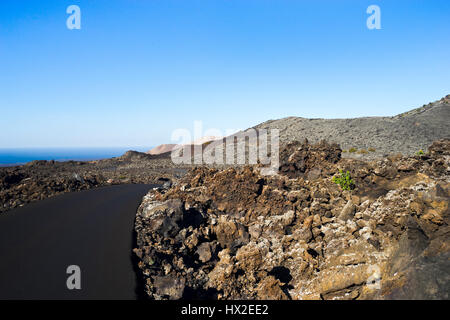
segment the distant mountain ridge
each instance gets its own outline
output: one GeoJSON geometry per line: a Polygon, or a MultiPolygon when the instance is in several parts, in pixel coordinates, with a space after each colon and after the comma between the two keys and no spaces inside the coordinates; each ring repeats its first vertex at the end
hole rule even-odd
{"type": "MultiPolygon", "coordinates": [[[[322,140],[338,143],[344,151],[343,156],[373,158],[400,153],[406,155],[412,155],[421,150],[426,150],[435,140],[450,138],[450,94],[442,99],[397,115],[389,117],[367,117],[340,119],[311,119],[293,116],[274,120],[269,120],[246,130],[232,135],[238,137],[251,129],[279,129],[280,143],[284,144],[294,141],[302,141],[307,138],[311,143],[316,143],[322,140]]],[[[178,145],[172,144],[162,144],[147,152],[147,154],[168,157],[170,152],[178,145]]],[[[192,142],[191,146],[198,144],[206,145],[212,141],[219,145],[225,139],[218,137],[204,137],[196,141],[192,142]]]]}
{"type": "Polygon", "coordinates": [[[297,140],[301,141],[306,138],[313,143],[323,140],[338,143],[345,151],[352,150],[354,155],[361,154],[378,156],[395,153],[410,155],[427,148],[436,139],[450,138],[450,95],[447,96],[439,100],[392,117],[367,117],[343,119],[310,119],[299,117],[290,117],[274,120],[269,120],[252,128],[259,129],[280,129],[280,143],[286,143],[297,140]]]}

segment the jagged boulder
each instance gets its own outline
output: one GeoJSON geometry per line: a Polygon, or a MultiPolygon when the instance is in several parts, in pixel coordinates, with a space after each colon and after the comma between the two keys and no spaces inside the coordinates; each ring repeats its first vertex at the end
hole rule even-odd
{"type": "Polygon", "coordinates": [[[177,199],[172,199],[164,202],[160,202],[156,201],[152,202],[142,210],[141,215],[144,220],[145,220],[148,231],[153,232],[163,237],[167,237],[176,235],[180,229],[180,226],[183,220],[182,202],[177,199]]]}
{"type": "Polygon", "coordinates": [[[338,144],[330,144],[326,141],[322,141],[317,144],[311,144],[305,139],[304,143],[293,142],[288,144],[282,151],[280,155],[280,173],[292,178],[304,176],[310,179],[315,179],[320,177],[329,175],[331,167],[340,160],[342,151],[338,144]]]}

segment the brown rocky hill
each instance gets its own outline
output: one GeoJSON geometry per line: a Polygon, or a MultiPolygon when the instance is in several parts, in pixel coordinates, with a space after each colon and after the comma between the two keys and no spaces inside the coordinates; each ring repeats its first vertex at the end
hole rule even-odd
{"type": "Polygon", "coordinates": [[[395,156],[373,161],[342,158],[340,146],[323,142],[316,144],[293,142],[282,149],[279,175],[261,176],[259,166],[248,166],[221,170],[203,167],[191,170],[179,183],[168,189],[153,190],[145,196],[136,216],[137,247],[134,251],[137,256],[146,291],[149,297],[155,299],[203,298],[212,299],[450,299],[450,140],[441,140],[432,144],[426,154],[410,156],[395,156]]]}
{"type": "Polygon", "coordinates": [[[191,143],[183,145],[173,144],[162,144],[146,152],[147,154],[154,155],[167,154],[168,157],[169,151],[170,152],[176,148],[179,149],[191,146],[191,148],[196,145],[207,145],[213,141],[221,139],[221,137],[211,136],[205,136],[196,140],[191,143]]]}
{"type": "Polygon", "coordinates": [[[157,155],[170,152],[178,145],[175,144],[162,144],[146,152],[148,154],[153,155],[157,155]]]}
{"type": "Polygon", "coordinates": [[[421,150],[425,150],[435,140],[446,138],[450,138],[450,95],[437,101],[416,109],[391,117],[368,117],[348,119],[309,119],[298,117],[290,117],[277,120],[271,120],[253,127],[257,129],[280,129],[280,142],[302,141],[306,138],[310,141],[315,143],[325,139],[325,140],[339,144],[344,151],[352,150],[351,154],[358,157],[358,153],[371,157],[400,153],[406,155],[411,155],[421,150]]]}

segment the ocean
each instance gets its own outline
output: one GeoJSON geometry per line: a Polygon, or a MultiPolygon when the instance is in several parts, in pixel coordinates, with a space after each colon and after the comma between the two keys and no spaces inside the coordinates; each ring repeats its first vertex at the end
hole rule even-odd
{"type": "Polygon", "coordinates": [[[121,156],[123,154],[127,151],[130,150],[145,152],[151,149],[153,147],[119,147],[109,148],[103,147],[97,148],[91,147],[93,148],[0,148],[0,166],[10,166],[23,164],[35,160],[44,160],[67,161],[71,160],[82,161],[96,160],[121,156]]]}

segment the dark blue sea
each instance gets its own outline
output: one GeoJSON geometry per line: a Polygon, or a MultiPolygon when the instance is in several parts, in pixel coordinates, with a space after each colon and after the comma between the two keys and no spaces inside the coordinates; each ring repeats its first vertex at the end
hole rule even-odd
{"type": "Polygon", "coordinates": [[[115,147],[113,148],[0,148],[0,166],[10,166],[23,164],[35,160],[45,160],[66,161],[70,160],[83,161],[96,160],[116,157],[120,156],[129,150],[133,150],[143,152],[145,152],[151,149],[151,147],[115,147]]]}

